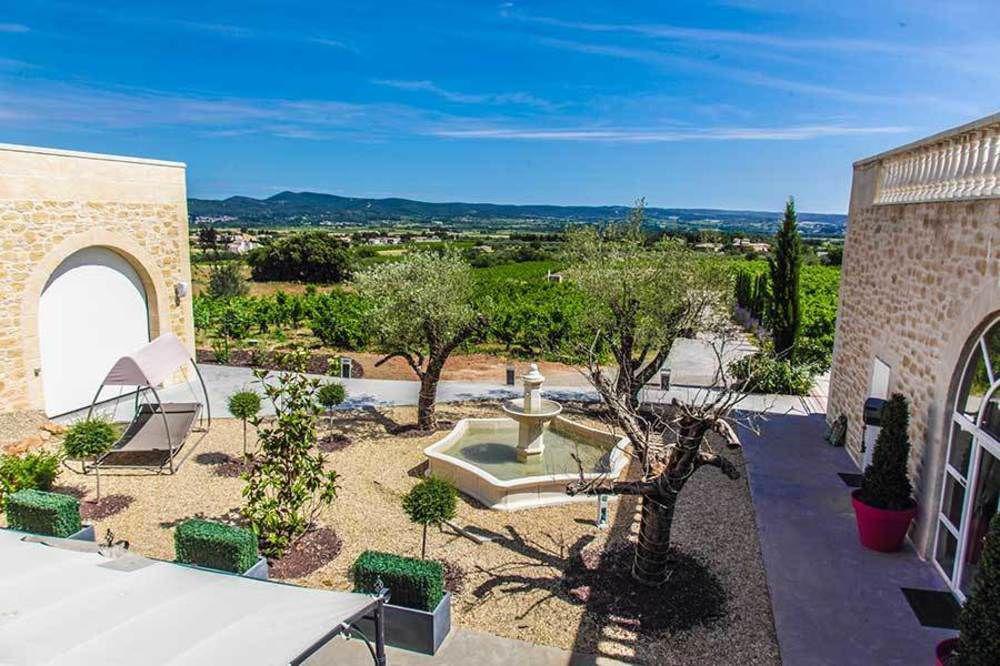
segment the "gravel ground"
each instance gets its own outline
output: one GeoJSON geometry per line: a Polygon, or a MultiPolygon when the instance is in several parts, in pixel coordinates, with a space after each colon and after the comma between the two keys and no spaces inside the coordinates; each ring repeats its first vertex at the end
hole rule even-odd
{"type": "MultiPolygon", "coordinates": [[[[429,532],[429,557],[448,560],[464,572],[461,592],[453,596],[453,621],[458,625],[508,637],[648,664],[780,664],[747,481],[730,481],[710,467],[699,472],[683,490],[674,531],[674,544],[701,569],[696,574],[716,580],[726,594],[713,613],[679,611],[682,620],[656,635],[637,632],[636,618],[588,611],[587,604],[567,586],[564,573],[576,565],[583,549],[598,554],[608,544],[614,550],[633,530],[634,501],[612,502],[612,529],[601,531],[592,527],[597,507],[589,503],[511,512],[488,511],[467,498],[460,501],[457,524],[493,534],[494,541],[481,545],[448,530],[429,532]]],[[[330,563],[294,582],[319,588],[350,589],[347,573],[352,561],[366,548],[419,556],[420,528],[409,523],[400,506],[400,497],[413,485],[424,458],[421,451],[438,437],[398,437],[387,434],[387,428],[416,421],[414,407],[398,407],[376,411],[347,413],[335,420],[334,430],[350,437],[353,445],[326,455],[327,465],[341,473],[338,499],[319,516],[319,524],[333,529],[342,541],[341,553],[330,563]]],[[[102,494],[135,497],[123,511],[96,522],[99,538],[110,528],[117,539],[127,539],[135,552],[166,559],[173,558],[172,530],[185,517],[230,518],[241,504],[242,479],[216,476],[213,465],[196,462],[199,455],[219,453],[239,457],[242,448],[240,422],[220,419],[208,434],[193,433],[183,453],[187,458],[176,475],[102,475],[102,494]]],[[[441,419],[497,415],[496,406],[472,403],[440,405],[441,419]]],[[[64,470],[56,483],[94,497],[93,479],[64,470]]],[[[662,592],[665,604],[676,598],[666,586],[662,592]]],[[[731,456],[742,465],[739,453],[731,456]]]]}
{"type": "Polygon", "coordinates": [[[21,411],[0,413],[0,447],[15,442],[32,435],[40,435],[39,426],[48,421],[42,411],[21,411]]]}

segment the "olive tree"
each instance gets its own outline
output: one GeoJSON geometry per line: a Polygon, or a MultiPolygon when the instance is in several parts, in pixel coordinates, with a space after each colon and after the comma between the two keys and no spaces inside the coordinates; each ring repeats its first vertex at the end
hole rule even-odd
{"type": "Polygon", "coordinates": [[[633,472],[624,480],[605,477],[585,480],[582,469],[578,480],[568,484],[566,491],[568,495],[632,495],[641,497],[641,517],[632,568],[632,577],[644,585],[659,586],[669,580],[671,559],[670,539],[678,498],[686,483],[701,467],[715,467],[732,480],[738,479],[740,475],[735,465],[721,454],[720,439],[724,447],[739,448],[732,411],[746,395],[741,386],[730,381],[722,362],[725,341],[714,343],[717,361],[716,385],[698,392],[686,404],[675,400],[668,405],[650,406],[641,411],[635,406],[631,395],[624,391],[601,364],[596,354],[591,354],[586,373],[617,425],[621,427],[630,442],[630,453],[634,458],[633,472]]]}
{"type": "Polygon", "coordinates": [[[632,410],[637,406],[643,386],[654,377],[666,360],[675,338],[693,335],[704,317],[714,311],[729,311],[722,303],[730,289],[728,278],[711,272],[711,267],[676,238],[649,243],[642,229],[644,205],[640,199],[624,223],[600,229],[585,227],[569,231],[565,259],[571,266],[564,274],[580,289],[591,303],[584,313],[586,324],[597,343],[597,351],[608,351],[616,363],[615,386],[616,394],[623,396],[632,410]]]}
{"type": "Polygon", "coordinates": [[[404,359],[420,380],[417,427],[422,430],[436,429],[435,409],[437,388],[445,362],[455,349],[471,338],[486,325],[485,317],[473,306],[472,269],[460,256],[452,252],[437,253],[418,252],[406,255],[401,261],[374,266],[358,277],[357,290],[372,303],[371,319],[380,347],[387,354],[375,364],[379,366],[395,356],[404,359]]]}

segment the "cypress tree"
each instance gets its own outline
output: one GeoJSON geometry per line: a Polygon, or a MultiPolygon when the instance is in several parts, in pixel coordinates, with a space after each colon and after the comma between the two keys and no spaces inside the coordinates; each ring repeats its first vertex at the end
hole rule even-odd
{"type": "Polygon", "coordinates": [[[776,355],[790,354],[798,337],[801,325],[801,315],[799,295],[800,273],[802,258],[802,244],[797,225],[797,218],[793,197],[788,198],[782,227],[776,236],[774,250],[769,260],[771,295],[769,307],[769,321],[776,355]]]}
{"type": "Polygon", "coordinates": [[[993,517],[979,557],[979,569],[973,581],[971,593],[959,617],[960,634],[956,657],[949,663],[964,666],[984,666],[995,664],[1000,657],[1000,513],[993,517]]]}
{"type": "Polygon", "coordinates": [[[871,463],[865,471],[859,498],[865,503],[873,507],[889,510],[904,510],[913,505],[911,484],[907,472],[910,443],[908,436],[908,402],[904,396],[897,393],[892,395],[883,409],[881,429],[877,439],[871,463]]]}
{"type": "Polygon", "coordinates": [[[751,312],[757,319],[763,321],[765,313],[769,306],[769,290],[768,277],[766,273],[759,273],[756,277],[752,289],[752,297],[751,312]]]}

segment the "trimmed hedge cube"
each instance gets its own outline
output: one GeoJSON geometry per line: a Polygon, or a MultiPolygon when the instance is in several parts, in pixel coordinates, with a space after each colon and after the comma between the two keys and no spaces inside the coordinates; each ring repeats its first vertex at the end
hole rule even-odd
{"type": "Polygon", "coordinates": [[[390,590],[390,604],[433,612],[444,595],[444,571],[442,565],[436,561],[415,559],[377,551],[365,551],[357,558],[352,567],[355,592],[374,594],[378,592],[378,579],[390,590]]]}
{"type": "Polygon", "coordinates": [[[251,530],[198,519],[191,519],[179,524],[174,533],[175,557],[176,562],[242,574],[259,561],[258,543],[255,535],[251,530]]]}
{"type": "Polygon", "coordinates": [[[8,496],[6,508],[8,525],[13,529],[38,534],[63,538],[71,536],[82,528],[79,510],[79,502],[74,496],[31,489],[23,489],[8,496]]]}

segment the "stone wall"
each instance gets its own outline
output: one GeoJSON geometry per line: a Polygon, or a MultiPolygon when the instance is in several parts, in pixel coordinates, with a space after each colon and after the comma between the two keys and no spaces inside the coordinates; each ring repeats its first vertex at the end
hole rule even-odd
{"type": "Polygon", "coordinates": [[[194,335],[190,297],[175,299],[174,284],[190,282],[185,172],[184,164],[15,146],[0,145],[0,410],[43,407],[38,346],[37,317],[38,300],[49,276],[67,256],[84,247],[101,246],[114,250],[126,258],[138,272],[146,287],[152,337],[170,329],[193,350],[194,335]]]}
{"type": "Polygon", "coordinates": [[[1000,250],[1000,199],[974,196],[914,203],[878,204],[880,182],[885,182],[881,157],[855,164],[838,310],[837,327],[827,419],[847,414],[849,423],[847,443],[852,456],[859,460],[862,437],[861,414],[876,356],[891,367],[890,392],[902,392],[912,403],[910,468],[920,506],[917,526],[911,536],[922,556],[930,555],[954,391],[967,348],[1000,308],[1000,269],[996,256],[1000,250]]]}

